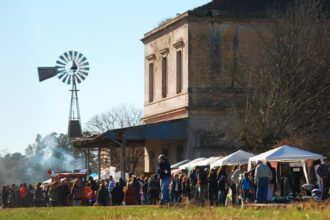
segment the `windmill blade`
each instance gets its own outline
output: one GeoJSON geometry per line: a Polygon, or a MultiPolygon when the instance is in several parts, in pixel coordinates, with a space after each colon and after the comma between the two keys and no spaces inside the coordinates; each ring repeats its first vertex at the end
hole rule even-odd
{"type": "Polygon", "coordinates": [[[81,63],[83,63],[88,59],[86,57],[82,57],[84,58],[78,62],[80,63],[77,64],[81,65],[81,63]]]}
{"type": "Polygon", "coordinates": [[[88,76],[88,72],[80,70],[79,69],[79,73],[84,75],[86,78],[88,76]]]}
{"type": "Polygon", "coordinates": [[[60,79],[68,73],[64,72],[60,74],[58,76],[59,80],[60,79]]]}
{"type": "Polygon", "coordinates": [[[83,81],[77,76],[79,75],[75,75],[75,78],[79,84],[83,81]]]}
{"type": "Polygon", "coordinates": [[[74,51],[74,61],[77,62],[78,54],[78,52],[76,51],[74,51]]]}
{"type": "Polygon", "coordinates": [[[87,60],[86,62],[79,65],[79,67],[85,67],[89,66],[89,62],[87,60]]]}
{"type": "Polygon", "coordinates": [[[67,52],[66,53],[65,51],[64,56],[68,61],[69,63],[70,59],[70,58],[67,52]]]}
{"type": "Polygon", "coordinates": [[[75,60],[74,59],[73,55],[73,51],[69,51],[69,56],[71,61],[75,60]]]}
{"type": "Polygon", "coordinates": [[[69,76],[69,74],[66,74],[63,80],[62,81],[64,84],[66,82],[69,76]]]}
{"type": "Polygon", "coordinates": [[[70,62],[62,55],[58,58],[61,59],[63,62],[64,60],[64,63],[70,62]]]}
{"type": "Polygon", "coordinates": [[[86,77],[82,75],[82,74],[78,72],[77,74],[78,78],[80,78],[82,81],[86,79],[86,77]]]}
{"type": "Polygon", "coordinates": [[[87,72],[91,69],[88,67],[82,67],[84,68],[80,68],[80,70],[87,72]]]}
{"type": "Polygon", "coordinates": [[[55,70],[56,68],[57,73],[65,71],[65,67],[59,66],[55,66],[55,70]]]}
{"type": "Polygon", "coordinates": [[[83,57],[83,54],[79,53],[78,56],[77,61],[78,65],[79,63],[83,57]]]}
{"type": "Polygon", "coordinates": [[[74,76],[69,76],[67,83],[69,86],[71,83],[71,78],[74,76]]]}
{"type": "Polygon", "coordinates": [[[57,72],[55,67],[38,67],[39,82],[41,82],[48,79],[53,77],[57,75],[57,72]]]}
{"type": "Polygon", "coordinates": [[[59,60],[55,63],[58,64],[60,66],[66,67],[65,66],[67,65],[59,60]]]}

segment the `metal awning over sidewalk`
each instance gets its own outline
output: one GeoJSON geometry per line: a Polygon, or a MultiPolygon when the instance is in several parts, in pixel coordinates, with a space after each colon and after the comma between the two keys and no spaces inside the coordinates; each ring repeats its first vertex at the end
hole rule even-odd
{"type": "MultiPolygon", "coordinates": [[[[97,136],[91,137],[86,137],[74,140],[72,142],[75,147],[82,150],[86,150],[98,149],[100,153],[100,148],[121,147],[121,152],[120,157],[122,178],[124,177],[125,171],[123,168],[125,167],[125,147],[131,145],[131,146],[138,145],[143,146],[148,141],[183,141],[187,139],[187,129],[188,119],[180,119],[176,120],[156,123],[118,129],[110,130],[104,133],[97,136]]],[[[100,171],[100,164],[99,166],[99,173],[100,171]]]]}

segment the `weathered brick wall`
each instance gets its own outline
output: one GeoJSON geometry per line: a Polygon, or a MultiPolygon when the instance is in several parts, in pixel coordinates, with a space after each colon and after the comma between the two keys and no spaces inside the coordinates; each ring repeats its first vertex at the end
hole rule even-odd
{"type": "Polygon", "coordinates": [[[246,91],[242,85],[247,82],[248,76],[240,67],[243,58],[248,58],[253,56],[257,42],[257,34],[256,25],[252,22],[222,21],[202,18],[204,19],[192,19],[189,23],[189,127],[189,136],[186,151],[186,156],[192,158],[202,156],[210,156],[218,154],[224,155],[244,147],[240,141],[240,132],[237,117],[235,110],[243,108],[246,91]]]}

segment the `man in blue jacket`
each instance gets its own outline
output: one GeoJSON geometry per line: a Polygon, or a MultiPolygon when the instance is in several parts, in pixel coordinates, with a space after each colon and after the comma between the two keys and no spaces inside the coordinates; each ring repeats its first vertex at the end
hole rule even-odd
{"type": "Polygon", "coordinates": [[[161,196],[161,204],[167,204],[169,201],[169,186],[171,174],[171,169],[166,157],[164,156],[166,155],[159,155],[158,159],[159,161],[158,169],[158,173],[160,177],[161,196]]]}

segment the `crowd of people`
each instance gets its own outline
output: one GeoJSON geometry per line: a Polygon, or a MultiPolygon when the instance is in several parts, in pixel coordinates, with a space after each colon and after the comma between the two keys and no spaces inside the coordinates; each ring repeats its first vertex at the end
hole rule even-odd
{"type": "MultiPolygon", "coordinates": [[[[140,177],[132,176],[126,182],[122,179],[116,182],[111,175],[108,179],[97,182],[91,176],[85,183],[79,180],[72,183],[63,178],[58,182],[54,182],[50,184],[45,184],[39,183],[34,186],[23,183],[18,186],[14,184],[10,186],[3,186],[1,192],[1,200],[3,208],[27,207],[47,207],[66,206],[71,205],[76,206],[87,205],[91,206],[126,205],[145,205],[168,204],[175,204],[187,202],[205,205],[214,205],[225,206],[231,204],[235,206],[245,203],[266,203],[271,202],[274,193],[281,184],[277,182],[276,172],[269,162],[265,164],[259,161],[251,171],[247,171],[246,165],[235,166],[231,167],[227,166],[223,166],[216,169],[203,168],[198,166],[191,172],[187,174],[183,173],[171,173],[170,165],[164,155],[159,155],[159,164],[157,172],[149,177],[140,177]]],[[[318,172],[322,178],[328,182],[323,184],[327,193],[323,193],[324,199],[328,199],[329,184],[329,174],[327,165],[322,164],[318,172]]]]}

